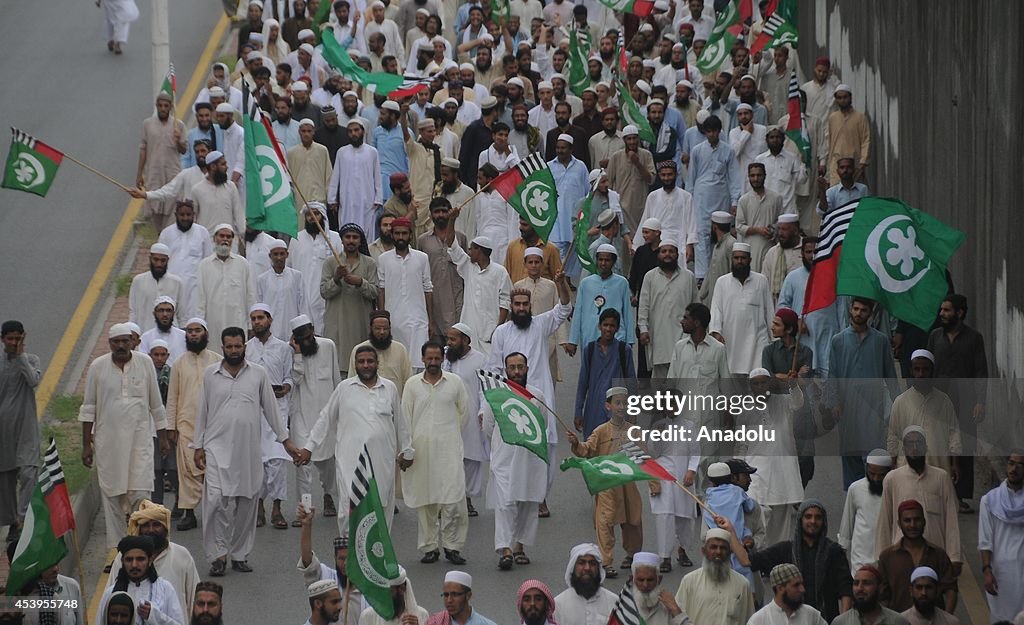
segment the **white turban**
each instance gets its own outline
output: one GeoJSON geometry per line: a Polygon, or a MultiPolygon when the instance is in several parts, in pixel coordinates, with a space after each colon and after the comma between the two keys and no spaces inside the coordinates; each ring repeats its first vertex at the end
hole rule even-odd
{"type": "Polygon", "coordinates": [[[595,544],[591,543],[583,543],[572,547],[564,576],[564,580],[567,586],[571,587],[571,577],[578,559],[585,555],[593,555],[597,560],[600,571],[600,580],[603,584],[605,577],[605,573],[599,547],[595,544]]]}

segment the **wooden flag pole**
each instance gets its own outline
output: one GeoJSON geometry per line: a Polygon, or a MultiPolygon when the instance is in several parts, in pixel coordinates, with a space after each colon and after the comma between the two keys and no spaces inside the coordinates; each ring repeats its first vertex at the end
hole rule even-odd
{"type": "MultiPolygon", "coordinates": [[[[72,543],[76,553],[78,573],[82,584],[84,584],[85,576],[82,561],[82,555],[78,539],[77,528],[73,528],[71,533],[72,535],[72,543]]],[[[84,625],[88,625],[88,609],[82,609],[81,611],[84,621],[84,625]]]]}
{"type": "Polygon", "coordinates": [[[72,162],[95,174],[126,192],[135,191],[131,189],[109,176],[79,160],[67,153],[63,152],[63,157],[72,162]]]}
{"type": "MultiPolygon", "coordinates": [[[[319,220],[314,220],[320,233],[335,259],[339,267],[343,264],[342,260],[338,252],[331,243],[327,235],[323,226],[319,220]]],[[[292,187],[296,190],[304,207],[309,204],[301,190],[295,182],[287,163],[281,162],[289,177],[292,187]]]]}
{"type": "Polygon", "coordinates": [[[542,400],[534,394],[533,399],[537,401],[540,405],[551,413],[555,417],[557,422],[568,432],[573,432],[573,429],[566,425],[565,421],[560,418],[555,411],[542,400]]]}
{"type": "Polygon", "coordinates": [[[493,181],[493,180],[482,187],[458,206],[454,210],[459,211],[477,196],[481,193],[488,189],[493,181]]]}
{"type": "Polygon", "coordinates": [[[340,622],[344,625],[348,625],[349,602],[351,590],[351,581],[346,578],[343,600],[343,608],[344,612],[342,621],[340,622]]]}
{"type": "Polygon", "coordinates": [[[720,516],[709,507],[698,497],[690,490],[679,481],[678,480],[673,483],[684,491],[688,495],[704,510],[713,517],[720,516]]]}

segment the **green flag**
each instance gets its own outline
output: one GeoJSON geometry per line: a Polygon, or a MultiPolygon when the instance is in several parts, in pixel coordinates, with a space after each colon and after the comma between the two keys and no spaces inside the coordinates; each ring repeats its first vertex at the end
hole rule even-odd
{"type": "MultiPolygon", "coordinates": [[[[316,14],[312,17],[312,23],[310,27],[314,32],[319,40],[323,40],[325,36],[320,26],[329,21],[331,9],[334,0],[322,0],[318,6],[316,14]]],[[[333,39],[333,31],[329,34],[333,39]]]]}
{"type": "Polygon", "coordinates": [[[933,323],[942,299],[947,293],[948,287],[945,274],[948,260],[965,239],[965,233],[948,226],[927,214],[894,199],[870,197],[859,200],[843,240],[837,275],[836,293],[843,295],[861,296],[877,300],[895,317],[927,331],[933,323]]]}
{"type": "Polygon", "coordinates": [[[391,581],[399,577],[399,569],[368,450],[365,444],[355,469],[355,476],[350,486],[349,494],[351,506],[348,525],[349,553],[346,563],[346,572],[348,579],[363,595],[366,601],[383,620],[390,620],[395,617],[391,591],[391,581]]]}
{"type": "Polygon", "coordinates": [[[589,458],[572,457],[564,459],[560,466],[560,470],[579,469],[582,474],[588,490],[592,495],[602,491],[624,485],[631,482],[649,480],[660,480],[661,476],[648,472],[624,453],[589,458]]]}
{"type": "Polygon", "coordinates": [[[631,95],[628,87],[621,81],[617,82],[619,98],[619,101],[626,124],[633,125],[638,128],[640,139],[648,143],[655,143],[655,137],[649,121],[640,110],[638,105],[631,95]]]}
{"type": "Polygon", "coordinates": [[[786,44],[798,45],[799,39],[796,28],[779,14],[775,13],[768,18],[762,31],[754,42],[750,49],[750,54],[755,55],[765,49],[771,49],[786,44]]]}
{"type": "Polygon", "coordinates": [[[63,153],[12,127],[12,141],[0,187],[19,190],[45,197],[52,184],[63,157],[63,153]]]}
{"type": "Polygon", "coordinates": [[[329,27],[323,31],[322,52],[324,59],[336,70],[345,76],[377,94],[385,95],[396,89],[403,84],[404,78],[400,75],[383,72],[369,72],[356,64],[348,54],[335,39],[333,28],[329,27]]]}
{"type": "Polygon", "coordinates": [[[176,95],[176,77],[174,65],[171,63],[160,89],[160,93],[165,93],[169,95],[174,102],[176,95]]]}
{"type": "Polygon", "coordinates": [[[575,253],[583,269],[589,273],[594,274],[598,273],[596,265],[589,251],[590,240],[588,232],[591,219],[592,205],[594,194],[596,190],[596,182],[587,197],[582,201],[576,224],[575,223],[574,237],[575,253]]]}
{"type": "Polygon", "coordinates": [[[591,85],[588,67],[588,58],[590,53],[589,37],[584,32],[582,38],[575,27],[570,33],[570,40],[568,64],[569,64],[568,75],[570,90],[578,97],[582,97],[584,89],[591,85]]]}
{"type": "Polygon", "coordinates": [[[491,182],[491,188],[498,192],[518,213],[521,217],[529,222],[542,240],[547,241],[558,217],[557,200],[557,191],[551,171],[547,163],[539,153],[533,153],[522,160],[515,166],[500,175],[491,182]]]}
{"type": "Polygon", "coordinates": [[[491,15],[491,19],[500,25],[504,25],[508,20],[511,14],[509,0],[490,0],[491,15]]]}
{"type": "Polygon", "coordinates": [[[706,75],[717,70],[729,56],[737,39],[742,30],[742,22],[738,4],[740,0],[732,0],[717,17],[715,25],[697,62],[697,66],[701,73],[706,75]]]}
{"type": "Polygon", "coordinates": [[[285,158],[273,134],[269,120],[254,103],[253,112],[261,118],[257,121],[250,114],[245,115],[244,125],[246,220],[249,226],[257,230],[285,233],[293,237],[297,235],[297,224],[294,201],[288,175],[284,164],[285,158]]]}
{"type": "Polygon", "coordinates": [[[538,407],[530,401],[534,396],[522,386],[515,383],[502,376],[483,370],[478,370],[478,376],[485,399],[491,408],[503,441],[507,444],[524,447],[548,463],[548,450],[546,428],[546,420],[538,407]]]}

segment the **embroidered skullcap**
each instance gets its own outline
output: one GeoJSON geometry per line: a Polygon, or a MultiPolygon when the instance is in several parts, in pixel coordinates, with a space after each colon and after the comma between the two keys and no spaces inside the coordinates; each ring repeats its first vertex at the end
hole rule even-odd
{"type": "Polygon", "coordinates": [[[418,129],[432,128],[436,125],[434,119],[427,117],[419,120],[417,124],[418,129]]]}
{"type": "Polygon", "coordinates": [[[778,216],[777,223],[781,224],[790,223],[799,223],[799,215],[792,213],[783,213],[778,216]]]}
{"type": "Polygon", "coordinates": [[[604,253],[611,254],[618,257],[618,253],[616,249],[613,245],[606,243],[599,245],[595,253],[595,261],[597,255],[604,253]]]}
{"type": "Polygon", "coordinates": [[[442,159],[441,163],[442,167],[446,167],[452,169],[458,170],[462,164],[456,159],[447,157],[442,159]]]}
{"type": "Polygon", "coordinates": [[[392,100],[387,100],[379,107],[383,110],[387,110],[395,112],[400,112],[401,108],[399,104],[392,100]]]}
{"type": "Polygon", "coordinates": [[[898,505],[897,510],[898,517],[905,511],[912,510],[916,510],[924,512],[923,505],[915,499],[909,499],[902,502],[898,505]]]}
{"type": "Polygon", "coordinates": [[[714,211],[712,214],[711,219],[713,223],[724,224],[731,224],[733,219],[731,213],[724,211],[714,211]]]}
{"type": "Polygon", "coordinates": [[[395,219],[392,223],[392,229],[403,227],[411,229],[412,227],[412,223],[410,219],[406,217],[400,217],[395,219]]]}
{"type": "Polygon", "coordinates": [[[333,590],[338,590],[339,587],[337,581],[330,579],[321,579],[307,586],[307,590],[308,598],[316,598],[324,595],[333,590]]]}
{"type": "Polygon", "coordinates": [[[761,367],[755,368],[749,372],[748,377],[749,379],[753,379],[759,377],[771,377],[770,372],[766,368],[761,367]]]}
{"type": "Polygon", "coordinates": [[[731,542],[731,533],[724,529],[716,527],[708,530],[705,536],[705,544],[712,539],[717,539],[724,540],[727,544],[731,542]]]}
{"type": "Polygon", "coordinates": [[[741,242],[736,242],[733,246],[733,252],[744,252],[750,255],[751,251],[751,246],[749,243],[741,242]]]}

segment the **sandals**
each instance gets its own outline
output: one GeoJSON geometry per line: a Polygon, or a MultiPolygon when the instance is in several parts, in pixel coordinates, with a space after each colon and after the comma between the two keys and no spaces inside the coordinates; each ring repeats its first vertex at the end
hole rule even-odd
{"type": "Polygon", "coordinates": [[[605,578],[612,579],[617,578],[619,574],[617,569],[611,566],[607,566],[605,569],[605,578]]]}
{"type": "Polygon", "coordinates": [[[279,513],[271,517],[271,523],[274,528],[283,530],[288,528],[289,525],[285,518],[279,513]]]}
{"type": "Polygon", "coordinates": [[[550,518],[551,514],[545,499],[539,506],[538,511],[538,518],[550,518]]]}
{"type": "Polygon", "coordinates": [[[514,560],[512,555],[505,554],[499,557],[498,568],[503,571],[507,571],[512,569],[514,560]]]}
{"type": "Polygon", "coordinates": [[[475,517],[479,516],[479,514],[469,498],[467,498],[467,515],[470,517],[475,517]]]}
{"type": "Polygon", "coordinates": [[[660,573],[668,573],[672,571],[671,558],[664,558],[661,563],[659,569],[660,573]]]}
{"type": "Polygon", "coordinates": [[[631,569],[633,561],[633,556],[626,556],[621,563],[619,569],[631,569]]]}
{"type": "Polygon", "coordinates": [[[527,565],[531,563],[529,558],[524,551],[513,552],[514,562],[519,565],[527,565]]]}

